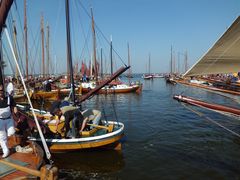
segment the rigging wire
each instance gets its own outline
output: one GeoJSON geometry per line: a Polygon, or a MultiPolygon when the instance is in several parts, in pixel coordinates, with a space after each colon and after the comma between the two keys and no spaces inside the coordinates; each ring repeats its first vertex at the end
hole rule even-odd
{"type": "MultiPolygon", "coordinates": [[[[79,20],[81,28],[83,33],[84,41],[83,45],[84,44],[82,51],[80,55],[80,59],[82,59],[84,54],[85,49],[87,49],[88,55],[89,58],[91,56],[90,49],[91,48],[89,48],[87,43],[90,36],[91,28],[91,22],[89,26],[88,25],[89,29],[88,27],[87,37],[86,34],[83,27],[84,27],[82,22],[84,21],[81,21],[81,17],[79,13],[78,15],[79,15],[80,22],[79,20]]],[[[76,4],[76,8],[77,6],[79,4],[76,4]]]]}
{"type": "MultiPolygon", "coordinates": [[[[98,30],[101,34],[105,40],[109,45],[110,47],[110,43],[106,37],[97,25],[95,21],[94,24],[96,28],[97,30],[98,28],[98,30]]],[[[91,19],[91,16],[83,5],[80,1],[76,1],[78,2],[79,2],[79,3],[89,18],[91,19]]],[[[114,48],[112,48],[113,50],[124,65],[127,67],[126,63],[124,63],[123,59],[121,57],[116,51],[114,48]]]]}
{"type": "Polygon", "coordinates": [[[187,106],[183,103],[181,103],[185,108],[193,112],[199,116],[202,117],[216,125],[224,129],[234,135],[240,138],[240,134],[237,133],[233,131],[221,124],[217,122],[209,117],[198,111],[193,109],[193,108],[187,106]]]}
{"type": "MultiPolygon", "coordinates": [[[[11,69],[14,75],[15,73],[15,71],[13,65],[7,52],[7,50],[4,44],[2,44],[3,48],[3,50],[7,53],[4,54],[7,58],[11,69]]],[[[7,66],[7,65],[6,64],[6,66],[7,66]]]]}
{"type": "MultiPolygon", "coordinates": [[[[17,43],[16,43],[18,55],[20,62],[20,67],[24,74],[25,74],[25,71],[23,67],[23,60],[22,62],[23,56],[24,48],[22,48],[22,51],[20,51],[20,49],[19,44],[17,39],[17,43]]],[[[16,15],[18,19],[19,20],[15,22],[19,22],[20,26],[17,28],[20,29],[22,36],[23,38],[24,36],[23,28],[22,24],[21,17],[18,10],[16,1],[13,1],[16,3],[14,3],[16,10],[16,15]]],[[[22,47],[24,47],[23,43],[24,45],[24,41],[25,40],[21,41],[23,44],[20,46],[22,47]]]]}
{"type": "MultiPolygon", "coordinates": [[[[108,124],[107,114],[106,116],[105,107],[105,103],[103,101],[102,97],[100,100],[102,105],[101,104],[102,108],[102,111],[104,119],[108,124]]],[[[105,97],[105,101],[106,103],[106,95],[105,97]]]]}

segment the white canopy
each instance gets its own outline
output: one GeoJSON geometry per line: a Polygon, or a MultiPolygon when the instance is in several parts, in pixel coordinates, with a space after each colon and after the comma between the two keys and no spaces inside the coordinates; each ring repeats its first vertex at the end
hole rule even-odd
{"type": "Polygon", "coordinates": [[[212,48],[210,48],[206,54],[184,74],[184,76],[194,76],[198,75],[217,74],[230,73],[239,72],[240,70],[240,15],[227,30],[218,41],[214,44],[212,48]]]}

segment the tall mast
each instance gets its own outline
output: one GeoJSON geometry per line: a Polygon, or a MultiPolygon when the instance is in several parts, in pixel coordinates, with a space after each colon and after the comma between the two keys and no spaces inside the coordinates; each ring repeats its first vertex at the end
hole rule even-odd
{"type": "MultiPolygon", "coordinates": [[[[17,32],[16,27],[15,20],[13,20],[13,36],[14,44],[13,49],[14,47],[14,53],[16,57],[16,60],[18,60],[17,45],[16,46],[17,42],[17,32]]],[[[17,76],[18,78],[18,71],[17,66],[16,64],[15,72],[15,76],[17,79],[17,85],[19,83],[18,80],[17,76]]]]}
{"type": "MultiPolygon", "coordinates": [[[[130,66],[130,52],[129,43],[127,43],[128,49],[128,66],[130,66]]],[[[129,83],[130,85],[131,72],[131,68],[129,68],[128,73],[129,83]]]]}
{"type": "Polygon", "coordinates": [[[66,16],[66,26],[67,32],[66,30],[67,34],[67,57],[69,64],[70,76],[71,82],[72,100],[75,106],[75,90],[74,86],[73,69],[72,62],[71,45],[71,41],[70,30],[70,26],[69,9],[69,0],[65,0],[66,16]]]}
{"type": "Polygon", "coordinates": [[[0,33],[0,82],[3,86],[4,84],[4,69],[3,65],[4,63],[3,58],[2,43],[2,37],[0,33]]]}
{"type": "Polygon", "coordinates": [[[188,59],[187,50],[185,53],[185,72],[187,72],[188,68],[188,59]]]}
{"type": "Polygon", "coordinates": [[[49,37],[50,35],[49,30],[49,26],[47,23],[47,41],[46,45],[47,53],[47,65],[46,69],[47,73],[46,71],[47,75],[50,75],[50,59],[49,44],[49,37]]]}
{"type": "Polygon", "coordinates": [[[170,72],[172,75],[173,69],[172,70],[173,66],[172,68],[173,64],[172,50],[172,44],[171,47],[171,54],[170,67],[170,72]]]}
{"type": "Polygon", "coordinates": [[[96,52],[96,37],[95,28],[95,24],[93,14],[92,7],[91,9],[92,23],[92,29],[93,43],[93,54],[94,68],[94,76],[97,83],[98,79],[98,71],[97,73],[98,69],[97,67],[96,52]]]}
{"type": "Polygon", "coordinates": [[[2,30],[4,26],[7,16],[13,2],[13,0],[9,0],[7,1],[1,1],[0,12],[0,82],[3,86],[4,84],[4,76],[3,69],[4,71],[3,66],[3,56],[2,52],[3,54],[2,47],[2,30]]]}
{"type": "Polygon", "coordinates": [[[103,65],[102,52],[102,47],[101,49],[101,78],[103,78],[103,65]]]}
{"type": "Polygon", "coordinates": [[[25,40],[25,47],[26,61],[26,79],[28,79],[28,45],[27,30],[27,19],[26,4],[26,0],[24,0],[24,26],[25,40]]]}
{"type": "Polygon", "coordinates": [[[44,78],[45,76],[45,61],[44,46],[44,25],[43,14],[41,17],[41,28],[42,42],[42,74],[44,78]]]}
{"type": "Polygon", "coordinates": [[[151,59],[150,61],[151,57],[151,54],[149,52],[149,76],[151,72],[150,71],[150,63],[151,59]]]}
{"type": "Polygon", "coordinates": [[[112,37],[111,35],[110,46],[110,54],[111,68],[111,77],[113,74],[113,61],[112,48],[113,50],[112,45],[112,37]]]}

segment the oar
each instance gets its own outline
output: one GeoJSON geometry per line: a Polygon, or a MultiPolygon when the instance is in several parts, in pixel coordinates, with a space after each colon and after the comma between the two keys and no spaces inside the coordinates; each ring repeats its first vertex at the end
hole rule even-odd
{"type": "Polygon", "coordinates": [[[32,175],[34,176],[41,177],[41,175],[40,171],[35,170],[27,167],[25,167],[12,163],[8,161],[6,161],[2,159],[1,161],[0,159],[0,162],[4,164],[12,167],[17,169],[18,170],[19,170],[32,175]]]}

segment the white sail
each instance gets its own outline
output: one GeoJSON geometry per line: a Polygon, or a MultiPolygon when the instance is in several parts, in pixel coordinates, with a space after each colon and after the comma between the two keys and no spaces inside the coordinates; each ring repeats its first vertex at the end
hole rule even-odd
{"type": "Polygon", "coordinates": [[[227,30],[213,46],[213,47],[209,49],[207,53],[201,57],[199,61],[190,68],[184,75],[185,76],[193,76],[202,75],[213,74],[230,73],[239,72],[240,70],[240,15],[227,30]]]}

